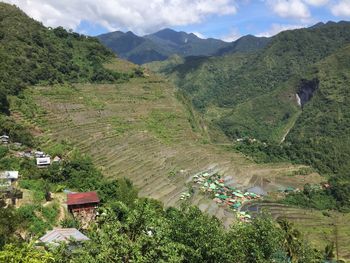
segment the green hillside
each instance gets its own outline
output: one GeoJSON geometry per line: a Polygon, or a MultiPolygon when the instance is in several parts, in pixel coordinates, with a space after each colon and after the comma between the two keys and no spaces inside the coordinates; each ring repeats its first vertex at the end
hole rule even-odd
{"type": "MultiPolygon", "coordinates": [[[[309,164],[326,175],[331,175],[332,188],[325,194],[333,200],[325,207],[336,201],[338,208],[349,209],[348,198],[350,194],[348,187],[349,177],[349,121],[348,87],[350,27],[348,22],[322,24],[311,28],[283,32],[272,39],[265,49],[256,53],[227,55],[222,58],[192,58],[149,66],[167,75],[192,99],[194,105],[212,127],[219,128],[232,140],[244,138],[256,138],[257,142],[246,140],[235,144],[234,148],[251,156],[256,160],[266,162],[291,160],[297,163],[309,164]],[[302,106],[298,105],[297,93],[300,98],[302,106]]],[[[313,196],[294,202],[294,204],[312,205],[308,198],[317,198],[313,196]]]]}
{"type": "MultiPolygon", "coordinates": [[[[133,75],[109,70],[102,65],[115,57],[113,53],[100,44],[97,39],[89,37],[72,32],[67,32],[64,28],[60,27],[54,29],[45,27],[40,23],[30,18],[17,7],[0,2],[0,111],[8,115],[9,109],[8,95],[19,95],[24,88],[29,85],[44,84],[61,84],[67,82],[104,82],[125,81],[133,75]]],[[[33,145],[34,141],[31,135],[22,127],[13,121],[12,117],[0,116],[0,131],[11,136],[15,140],[22,143],[33,145]]]]}
{"type": "Polygon", "coordinates": [[[313,99],[304,108],[295,125],[286,139],[287,143],[291,145],[286,149],[296,154],[295,158],[312,165],[325,173],[337,175],[331,179],[332,189],[331,193],[339,203],[339,206],[350,208],[350,200],[349,202],[350,190],[349,184],[350,176],[350,142],[349,138],[350,128],[349,94],[350,74],[350,45],[348,45],[317,64],[315,68],[315,72],[310,73],[310,78],[315,78],[319,79],[320,85],[313,99]]]}
{"type": "Polygon", "coordinates": [[[269,44],[262,51],[248,54],[230,54],[219,58],[190,57],[176,63],[165,62],[162,66],[149,65],[157,70],[171,77],[180,88],[192,99],[194,106],[223,130],[230,138],[240,138],[248,136],[267,141],[280,142],[286,133],[295,121],[301,110],[297,103],[296,95],[303,79],[307,77],[307,73],[312,65],[325,58],[346,44],[350,42],[350,25],[346,22],[330,23],[319,27],[282,32],[271,40],[269,44]]]}
{"type": "Polygon", "coordinates": [[[0,3],[0,88],[1,94],[17,94],[27,85],[34,85],[40,83],[62,83],[66,81],[75,82],[85,82],[87,81],[98,82],[102,81],[107,82],[115,81],[121,78],[128,78],[116,72],[112,72],[103,68],[102,64],[114,57],[113,53],[104,47],[94,38],[67,31],[60,27],[53,29],[46,28],[38,22],[29,18],[20,10],[14,6],[0,3]]]}
{"type": "Polygon", "coordinates": [[[215,55],[217,56],[221,56],[226,54],[235,53],[242,52],[240,53],[253,52],[262,49],[267,46],[267,45],[272,39],[273,38],[263,37],[258,37],[251,35],[246,35],[229,44],[228,46],[224,47],[217,51],[215,55]]]}

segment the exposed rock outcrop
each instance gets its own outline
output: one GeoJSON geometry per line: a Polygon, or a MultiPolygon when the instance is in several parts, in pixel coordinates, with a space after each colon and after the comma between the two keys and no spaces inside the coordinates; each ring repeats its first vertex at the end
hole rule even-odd
{"type": "Polygon", "coordinates": [[[300,84],[299,89],[296,96],[297,96],[298,104],[303,108],[306,103],[310,101],[313,96],[314,92],[319,88],[319,80],[316,78],[315,78],[311,80],[302,79],[300,84]]]}

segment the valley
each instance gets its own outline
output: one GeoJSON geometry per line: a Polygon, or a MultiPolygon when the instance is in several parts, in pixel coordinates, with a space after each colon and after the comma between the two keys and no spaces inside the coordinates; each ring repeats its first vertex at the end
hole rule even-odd
{"type": "Polygon", "coordinates": [[[350,113],[349,109],[350,57],[350,22],[343,21],[322,23],[272,34],[244,35],[233,41],[224,36],[206,39],[200,32],[192,33],[165,28],[167,23],[153,27],[160,31],[150,34],[151,27],[144,31],[133,26],[107,28],[128,31],[100,32],[99,24],[94,25],[80,21],[78,33],[63,26],[49,27],[13,5],[0,2],[0,262],[56,263],[91,262],[101,263],[112,262],[290,262],[294,263],[333,262],[340,263],[350,260],[350,183],[350,113]],[[82,34],[80,26],[96,30],[95,37],[82,34]]]}
{"type": "MultiPolygon", "coordinates": [[[[227,144],[213,144],[205,141],[206,136],[200,132],[201,128],[192,129],[189,113],[184,105],[177,98],[175,88],[162,78],[147,71],[144,77],[133,79],[126,83],[112,84],[79,84],[68,87],[61,86],[53,87],[34,87],[26,91],[26,96],[36,103],[38,108],[33,111],[35,117],[30,119],[18,110],[17,120],[41,131],[39,137],[46,149],[63,142],[92,157],[93,162],[107,178],[129,178],[139,190],[139,196],[158,199],[167,207],[172,206],[179,207],[181,203],[187,202],[198,207],[203,211],[220,219],[227,228],[236,220],[233,213],[215,202],[208,196],[196,190],[186,202],[181,200],[181,194],[188,192],[193,176],[199,172],[214,171],[231,178],[233,185],[243,190],[253,186],[260,186],[269,191],[276,191],[282,187],[302,188],[305,183],[317,184],[325,179],[315,173],[303,175],[303,167],[284,163],[257,164],[241,154],[227,149],[227,144]]],[[[347,258],[348,241],[347,214],[329,212],[331,217],[323,215],[322,212],[277,204],[263,203],[261,206],[276,219],[285,218],[291,221],[317,248],[322,249],[330,242],[335,241],[333,218],[339,218],[337,226],[340,230],[338,247],[340,256],[347,258]]],[[[134,69],[135,65],[119,60],[106,66],[111,69],[128,72],[134,69]]]]}
{"type": "MultiPolygon", "coordinates": [[[[322,178],[316,174],[311,174],[306,176],[298,175],[298,170],[303,167],[289,164],[257,164],[240,154],[228,150],[224,147],[213,145],[205,141],[205,136],[192,129],[189,121],[190,115],[186,108],[176,97],[176,90],[171,84],[151,73],[147,73],[145,77],[133,79],[129,82],[117,84],[80,84],[68,87],[36,87],[26,91],[26,95],[36,102],[40,109],[31,120],[27,119],[19,111],[20,119],[33,125],[44,131],[40,136],[43,143],[48,146],[65,141],[92,157],[93,161],[107,178],[129,178],[138,188],[141,196],[150,197],[160,200],[167,206],[179,206],[180,195],[187,190],[187,185],[194,174],[210,169],[214,169],[224,176],[231,176],[236,186],[243,189],[262,184],[263,181],[268,181],[264,185],[266,191],[274,191],[283,186],[301,187],[306,183],[318,183],[322,178]]],[[[191,201],[213,215],[217,215],[225,221],[225,216],[221,208],[201,195],[195,195],[191,201]]],[[[122,61],[117,61],[108,67],[128,71],[133,67],[131,63],[128,68],[122,61]]]]}

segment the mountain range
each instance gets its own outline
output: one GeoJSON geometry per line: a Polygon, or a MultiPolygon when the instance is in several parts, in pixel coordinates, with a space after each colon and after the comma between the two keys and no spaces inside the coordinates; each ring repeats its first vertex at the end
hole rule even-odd
{"type": "Polygon", "coordinates": [[[97,38],[120,57],[137,64],[142,64],[154,61],[163,61],[173,55],[178,55],[182,57],[193,56],[207,56],[224,54],[228,52],[244,52],[253,51],[264,47],[269,42],[269,38],[261,38],[250,35],[243,37],[236,41],[231,43],[228,43],[221,40],[211,38],[205,39],[201,39],[192,33],[178,32],[171,29],[164,29],[153,34],[146,35],[142,37],[136,35],[130,31],[125,33],[118,31],[100,35],[97,38]]]}
{"type": "Polygon", "coordinates": [[[350,133],[349,121],[350,115],[346,105],[349,92],[348,86],[350,67],[348,62],[350,38],[350,22],[337,22],[319,23],[309,28],[285,31],[269,39],[266,46],[253,52],[244,53],[224,52],[223,56],[172,58],[162,62],[152,62],[148,67],[167,76],[191,99],[194,106],[203,116],[212,127],[221,129],[231,140],[245,138],[253,138],[277,147],[240,146],[240,149],[261,159],[271,160],[273,155],[278,159],[290,158],[295,161],[310,164],[324,172],[332,174],[346,171],[350,166],[350,142],[343,136],[350,133]],[[339,161],[334,162],[334,156],[338,156],[339,161]],[[262,152],[268,153],[262,158],[262,152]]]}

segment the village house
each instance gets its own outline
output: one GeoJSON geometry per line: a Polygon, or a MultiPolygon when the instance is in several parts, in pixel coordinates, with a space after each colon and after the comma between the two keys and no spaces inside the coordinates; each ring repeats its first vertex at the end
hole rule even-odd
{"type": "Polygon", "coordinates": [[[18,180],[19,176],[19,172],[17,171],[7,171],[0,173],[0,178],[3,182],[7,182],[8,185],[10,185],[14,182],[18,180]]]}
{"type": "Polygon", "coordinates": [[[50,165],[51,163],[50,157],[46,156],[48,157],[37,157],[36,160],[37,167],[42,168],[44,168],[50,165]]]}
{"type": "Polygon", "coordinates": [[[4,144],[8,144],[9,140],[9,136],[5,135],[1,135],[3,136],[0,136],[0,141],[4,144]]]}
{"type": "Polygon", "coordinates": [[[15,187],[14,183],[18,180],[20,176],[18,171],[6,171],[0,173],[0,192],[1,196],[5,201],[8,205],[9,204],[15,205],[17,199],[22,199],[23,197],[23,192],[16,188],[15,187]]]}
{"type": "Polygon", "coordinates": [[[23,157],[30,158],[32,158],[33,157],[32,153],[32,149],[26,149],[23,153],[23,157]]]}
{"type": "Polygon", "coordinates": [[[63,243],[67,243],[71,241],[81,242],[89,240],[89,238],[76,229],[74,228],[58,228],[47,232],[44,236],[39,239],[40,241],[46,245],[58,245],[63,242],[63,243]]]}
{"type": "Polygon", "coordinates": [[[36,158],[41,158],[46,157],[46,154],[44,152],[40,151],[35,151],[34,155],[35,155],[36,158]]]}
{"type": "Polygon", "coordinates": [[[72,214],[74,218],[80,222],[81,228],[85,229],[89,227],[90,223],[94,221],[96,217],[97,212],[97,208],[100,202],[99,198],[96,192],[86,192],[82,193],[67,193],[67,205],[68,211],[72,214]]]}
{"type": "Polygon", "coordinates": [[[82,211],[89,212],[89,211],[94,212],[99,204],[100,202],[99,198],[96,192],[85,192],[81,193],[68,193],[67,196],[67,203],[68,211],[72,213],[78,212],[78,213],[82,211]]]}

